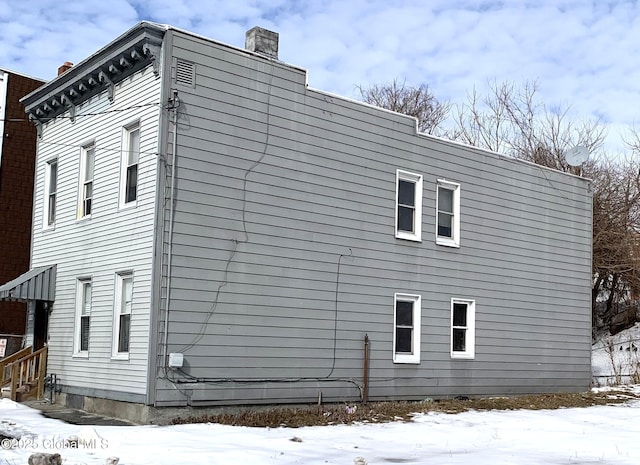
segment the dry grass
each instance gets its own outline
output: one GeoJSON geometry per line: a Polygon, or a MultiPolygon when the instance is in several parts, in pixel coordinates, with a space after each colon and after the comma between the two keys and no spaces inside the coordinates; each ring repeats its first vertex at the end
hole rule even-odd
{"type": "Polygon", "coordinates": [[[619,391],[547,394],[511,397],[483,398],[464,400],[451,399],[414,402],[379,402],[364,404],[339,404],[292,408],[275,407],[267,410],[247,409],[238,413],[201,416],[175,419],[171,424],[198,423],[215,423],[239,426],[266,427],[296,427],[322,425],[361,423],[376,423],[394,421],[411,421],[414,414],[428,412],[457,413],[473,410],[513,410],[522,409],[537,410],[617,404],[640,398],[640,396],[625,390],[619,391]]]}

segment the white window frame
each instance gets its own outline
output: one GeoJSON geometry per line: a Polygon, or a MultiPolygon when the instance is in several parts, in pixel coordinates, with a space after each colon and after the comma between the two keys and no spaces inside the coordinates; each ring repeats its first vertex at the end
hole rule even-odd
{"type": "Polygon", "coordinates": [[[78,202],[78,211],[77,218],[80,219],[90,218],[94,208],[95,189],[94,182],[95,173],[96,151],[95,143],[91,142],[82,146],[81,150],[79,179],[78,202]],[[87,164],[90,153],[93,158],[93,168],[90,173],[87,173],[87,164]],[[91,195],[86,195],[87,186],[89,186],[91,191],[91,195]],[[87,204],[89,207],[87,210],[87,204]]]}
{"type": "Polygon", "coordinates": [[[45,163],[44,191],[43,192],[43,229],[54,228],[56,219],[57,195],[58,173],[58,159],[54,158],[45,163]],[[51,178],[54,164],[55,166],[55,172],[56,182],[54,186],[52,186],[51,178]]]}
{"type": "Polygon", "coordinates": [[[435,226],[436,244],[451,247],[460,247],[460,184],[448,181],[438,178],[436,186],[436,203],[435,208],[436,212],[435,221],[435,226]],[[446,189],[453,192],[452,233],[452,237],[442,236],[438,235],[439,223],[439,201],[440,189],[446,189]]]}
{"type": "Polygon", "coordinates": [[[450,349],[452,359],[475,359],[475,300],[455,298],[451,298],[451,302],[450,349]],[[466,326],[454,326],[454,305],[457,304],[466,305],[466,326]],[[454,350],[454,330],[463,330],[466,332],[465,337],[465,351],[454,350]]]}
{"type": "Polygon", "coordinates": [[[422,207],[423,185],[423,176],[419,174],[409,172],[398,169],[396,172],[396,185],[395,208],[395,238],[420,242],[422,229],[422,207]],[[399,191],[400,181],[406,181],[415,183],[414,202],[414,218],[413,231],[408,231],[399,229],[398,221],[400,208],[404,206],[399,203],[399,191]]]}
{"type": "Polygon", "coordinates": [[[89,357],[89,346],[91,331],[92,296],[93,284],[92,278],[89,277],[77,278],[76,295],[76,311],[75,320],[74,343],[74,356],[79,357],[89,357]],[[82,347],[82,319],[88,319],[88,340],[86,349],[82,347]],[[88,307],[87,304],[87,292],[89,293],[88,298],[88,307]]]}
{"type": "Polygon", "coordinates": [[[116,274],[114,290],[114,301],[112,343],[112,359],[128,360],[131,347],[131,322],[133,298],[133,272],[128,271],[116,274]],[[121,317],[124,315],[129,315],[128,326],[129,324],[127,351],[120,351],[120,332],[122,321],[121,317]],[[130,283],[130,294],[127,306],[127,297],[125,294],[127,281],[130,283]]]}
{"type": "Polygon", "coordinates": [[[121,208],[136,206],[139,195],[139,175],[140,139],[141,131],[140,122],[136,121],[123,127],[122,144],[121,164],[119,204],[121,208]],[[136,197],[132,200],[127,200],[127,184],[129,167],[136,166],[136,197]],[[131,134],[137,131],[138,135],[138,143],[137,147],[131,147],[132,139],[131,134]],[[134,152],[136,156],[135,163],[131,163],[130,156],[134,152]]]}
{"type": "Polygon", "coordinates": [[[393,320],[393,363],[416,364],[420,364],[421,340],[421,296],[413,294],[394,293],[393,320]],[[397,327],[398,329],[396,311],[398,302],[411,302],[413,305],[412,324],[412,349],[411,353],[400,352],[396,352],[397,327]]]}

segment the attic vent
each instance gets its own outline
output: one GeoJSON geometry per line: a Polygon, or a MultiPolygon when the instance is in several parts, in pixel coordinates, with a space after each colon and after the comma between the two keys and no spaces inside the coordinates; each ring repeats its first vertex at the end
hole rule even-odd
{"type": "Polygon", "coordinates": [[[177,59],[176,64],[176,76],[175,74],[176,83],[192,87],[195,87],[195,63],[177,59]]]}

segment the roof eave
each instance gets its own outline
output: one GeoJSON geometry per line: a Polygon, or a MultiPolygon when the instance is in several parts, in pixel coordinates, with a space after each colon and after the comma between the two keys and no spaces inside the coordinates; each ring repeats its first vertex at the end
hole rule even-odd
{"type": "Polygon", "coordinates": [[[70,69],[24,97],[20,100],[30,118],[43,122],[53,118],[67,110],[67,108],[77,105],[103,90],[108,86],[123,79],[134,72],[153,63],[158,64],[160,49],[167,27],[148,22],[141,22],[104,47],[70,69]]]}

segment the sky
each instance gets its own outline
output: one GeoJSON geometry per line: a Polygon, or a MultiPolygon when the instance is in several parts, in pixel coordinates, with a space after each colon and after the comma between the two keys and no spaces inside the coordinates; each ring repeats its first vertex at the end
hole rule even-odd
{"type": "Polygon", "coordinates": [[[228,44],[244,47],[244,32],[257,25],[280,33],[279,57],[282,61],[307,69],[311,87],[351,98],[359,97],[356,87],[387,83],[397,78],[411,85],[428,84],[437,98],[454,104],[463,102],[474,88],[481,94],[490,81],[520,83],[537,80],[540,101],[551,109],[569,105],[571,118],[578,121],[600,119],[608,126],[607,148],[614,151],[623,150],[621,138],[628,127],[640,125],[640,67],[636,64],[640,51],[640,3],[636,0],[320,0],[64,0],[40,0],[34,1],[0,0],[0,67],[44,79],[55,78],[57,68],[65,61],[78,63],[141,20],[149,20],[185,29],[228,44]]]}

